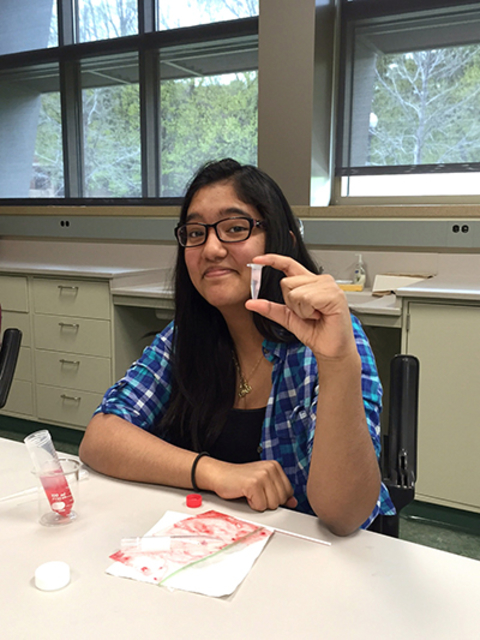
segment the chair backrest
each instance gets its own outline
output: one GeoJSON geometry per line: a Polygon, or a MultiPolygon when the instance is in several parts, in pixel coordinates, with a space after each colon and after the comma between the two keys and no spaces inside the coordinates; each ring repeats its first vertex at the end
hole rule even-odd
{"type": "Polygon", "coordinates": [[[417,439],[418,405],[419,362],[416,357],[409,355],[397,355],[392,359],[390,369],[390,400],[388,446],[388,454],[385,461],[384,478],[393,486],[409,488],[414,488],[417,474],[417,439]]]}
{"type": "MultiPolygon", "coordinates": [[[[22,332],[18,329],[14,328],[10,328],[5,330],[1,344],[0,351],[0,408],[4,407],[9,394],[17,362],[22,338],[22,332]]],[[[1,330],[1,306],[0,308],[0,332],[1,330]]]]}
{"type": "Polygon", "coordinates": [[[383,480],[388,489],[397,512],[396,516],[379,516],[370,529],[397,538],[399,534],[399,512],[414,499],[417,473],[417,436],[418,414],[419,362],[415,356],[399,354],[393,358],[390,365],[390,396],[389,431],[384,443],[384,453],[382,461],[382,472],[383,480]]]}

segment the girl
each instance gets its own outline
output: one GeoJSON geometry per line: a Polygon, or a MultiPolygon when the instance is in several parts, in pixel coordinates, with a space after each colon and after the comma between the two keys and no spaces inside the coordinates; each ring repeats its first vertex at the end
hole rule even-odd
{"type": "Polygon", "coordinates": [[[87,428],[80,450],[82,460],[98,471],[124,479],[211,491],[226,499],[245,498],[253,509],[261,511],[282,505],[316,515],[335,533],[342,536],[369,525],[378,513],[391,514],[395,511],[379,475],[379,421],[381,388],[371,350],[358,320],[350,316],[345,296],[330,276],[321,274],[308,253],[291,210],[278,185],[259,169],[227,159],[204,166],[189,185],[175,232],[178,243],[175,283],[175,321],[159,334],[121,380],[109,389],[87,428]],[[264,265],[259,300],[250,300],[250,263],[264,265]]]}

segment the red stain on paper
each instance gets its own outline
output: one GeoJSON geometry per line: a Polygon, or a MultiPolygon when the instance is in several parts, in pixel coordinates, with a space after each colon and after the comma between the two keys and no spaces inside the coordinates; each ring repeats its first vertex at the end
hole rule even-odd
{"type": "Polygon", "coordinates": [[[236,542],[249,545],[271,535],[271,531],[243,521],[231,516],[211,510],[203,514],[183,519],[167,529],[157,532],[153,535],[170,536],[193,536],[192,538],[172,537],[170,541],[170,549],[150,551],[140,550],[119,551],[110,556],[112,560],[120,562],[140,572],[145,576],[157,582],[162,580],[175,571],[186,566],[191,563],[207,557],[236,542]]]}

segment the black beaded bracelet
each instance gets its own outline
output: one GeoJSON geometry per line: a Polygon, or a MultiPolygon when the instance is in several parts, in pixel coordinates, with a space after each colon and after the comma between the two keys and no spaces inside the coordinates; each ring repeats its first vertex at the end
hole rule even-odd
{"type": "Polygon", "coordinates": [[[196,468],[198,463],[201,458],[205,456],[209,456],[209,453],[204,451],[204,452],[199,453],[194,460],[191,470],[191,483],[194,491],[198,493],[200,491],[196,483],[195,478],[196,468]]]}

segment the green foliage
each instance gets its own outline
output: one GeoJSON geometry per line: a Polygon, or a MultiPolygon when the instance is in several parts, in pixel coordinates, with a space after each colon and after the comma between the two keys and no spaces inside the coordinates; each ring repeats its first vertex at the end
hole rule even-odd
{"type": "Polygon", "coordinates": [[[257,155],[257,82],[255,72],[234,75],[230,81],[221,76],[207,78],[164,81],[161,87],[161,195],[166,197],[182,195],[189,179],[204,162],[231,155],[240,162],[256,164],[257,155]]]}
{"type": "Polygon", "coordinates": [[[33,171],[33,182],[32,186],[36,194],[54,197],[63,195],[64,189],[61,117],[60,98],[58,93],[42,94],[36,141],[33,171]]]}
{"type": "Polygon", "coordinates": [[[85,187],[85,196],[139,197],[141,193],[140,123],[138,85],[131,84],[84,90],[83,112],[84,118],[85,187]]]}
{"type": "MultiPolygon", "coordinates": [[[[189,179],[204,162],[230,155],[241,162],[255,164],[257,159],[257,76],[256,71],[232,75],[166,81],[161,84],[160,144],[161,158],[161,196],[181,197],[189,179]]],[[[138,197],[142,194],[139,89],[137,84],[124,84],[83,90],[83,102],[85,195],[89,197],[138,197]]],[[[49,195],[61,195],[63,188],[63,168],[61,134],[60,102],[58,93],[43,95],[36,145],[37,178],[50,186],[49,195]]]]}

